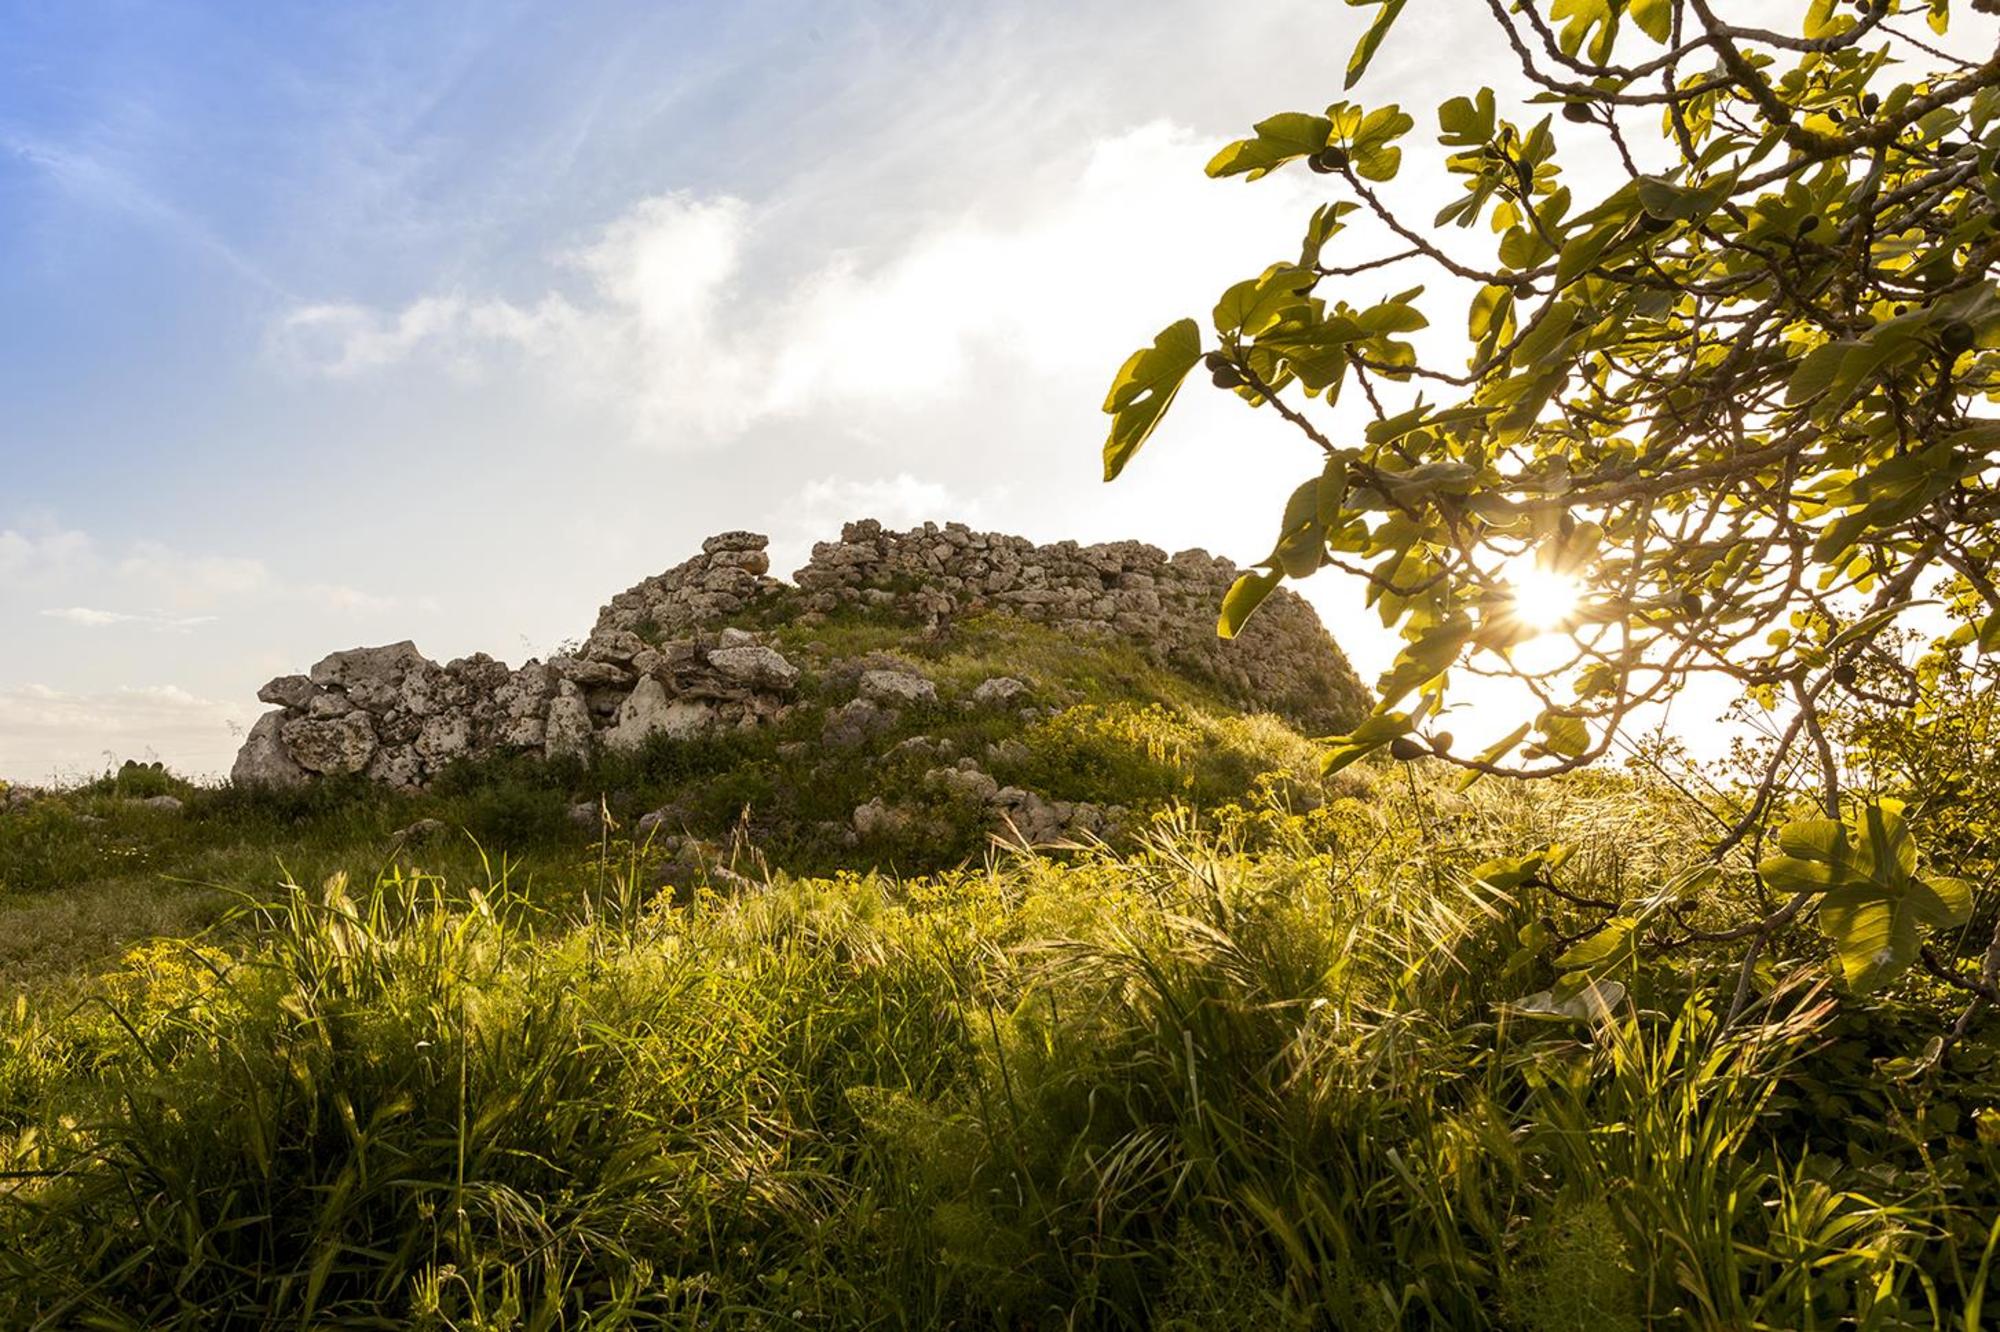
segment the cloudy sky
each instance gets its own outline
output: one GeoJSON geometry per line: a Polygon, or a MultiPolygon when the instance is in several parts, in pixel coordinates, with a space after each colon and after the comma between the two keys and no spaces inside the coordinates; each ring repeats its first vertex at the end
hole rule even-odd
{"type": "MultiPolygon", "coordinates": [[[[1251,185],[1202,177],[1211,151],[1268,113],[1330,101],[1364,11],[1327,1],[867,1],[441,0],[422,4],[0,2],[0,778],[41,779],[139,755],[199,773],[224,769],[262,681],[338,648],[410,637],[439,660],[480,648],[515,661],[586,631],[601,601],[729,527],[768,531],[785,572],[846,518],[960,519],[1041,539],[1135,537],[1260,559],[1285,493],[1317,466],[1299,439],[1220,394],[1195,394],[1117,486],[1098,482],[1104,385],[1129,349],[1295,247],[1321,179],[1299,171],[1251,185]]],[[[1364,92],[1410,104],[1427,130],[1435,101],[1474,78],[1512,89],[1479,0],[1430,0],[1385,47],[1364,92]]],[[[1380,669],[1389,648],[1348,587],[1307,587],[1364,671],[1380,669]]]]}

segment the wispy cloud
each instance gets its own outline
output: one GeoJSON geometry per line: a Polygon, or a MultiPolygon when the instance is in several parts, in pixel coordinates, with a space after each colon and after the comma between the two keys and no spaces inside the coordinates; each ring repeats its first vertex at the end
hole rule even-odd
{"type": "Polygon", "coordinates": [[[0,737],[5,741],[4,768],[11,776],[68,777],[92,771],[115,759],[157,757],[199,772],[218,750],[226,750],[257,715],[257,706],[214,701],[173,685],[130,686],[90,693],[63,691],[38,682],[0,688],[0,737]]]}
{"type": "Polygon", "coordinates": [[[145,610],[104,610],[87,603],[41,609],[40,615],[86,628],[133,625],[183,630],[216,621],[215,610],[262,605],[282,598],[334,612],[365,614],[409,607],[420,610],[435,606],[427,599],[373,593],[336,581],[291,581],[273,572],[263,560],[242,556],[189,551],[150,539],[128,542],[119,553],[109,553],[105,543],[84,532],[49,524],[27,531],[0,529],[0,572],[11,584],[0,592],[43,590],[150,607],[145,610]]]}
{"type": "Polygon", "coordinates": [[[110,611],[80,606],[45,609],[40,613],[45,617],[61,620],[85,628],[101,628],[119,625],[136,625],[167,630],[183,630],[214,621],[215,616],[173,616],[155,613],[131,613],[110,611]]]}
{"type": "Polygon", "coordinates": [[[642,200],[606,226],[590,245],[554,257],[555,266],[582,277],[581,293],[553,288],[533,303],[442,292],[387,310],[351,304],[312,304],[291,310],[274,330],[278,346],[297,363],[329,377],[350,377],[413,362],[471,373],[541,376],[552,391],[616,404],[638,440],[666,447],[710,445],[764,421],[823,412],[835,403],[905,411],[979,393],[978,380],[1002,374],[1044,374],[1111,365],[1134,336],[1135,312],[1181,308],[1213,298],[1215,255],[1250,234],[1290,235],[1308,186],[1277,180],[1253,196],[1214,186],[1200,170],[1209,148],[1184,129],[1158,121],[1098,142],[1075,158],[1047,204],[1005,224],[975,213],[939,217],[904,238],[886,261],[842,252],[791,278],[780,278],[786,256],[809,244],[810,213],[723,196],[669,195],[642,200]]]}
{"type": "Polygon", "coordinates": [[[16,578],[24,578],[83,566],[94,558],[95,548],[88,534],[49,525],[46,530],[19,531],[12,528],[0,530],[0,575],[16,578]]]}
{"type": "Polygon", "coordinates": [[[36,169],[56,187],[84,204],[126,215],[192,249],[211,256],[255,286],[281,299],[292,297],[262,267],[195,214],[169,200],[133,172],[82,146],[11,132],[0,136],[0,149],[36,169]]]}

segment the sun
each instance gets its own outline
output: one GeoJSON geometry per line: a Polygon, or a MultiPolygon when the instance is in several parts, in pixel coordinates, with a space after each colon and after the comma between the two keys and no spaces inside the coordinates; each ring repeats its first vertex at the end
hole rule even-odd
{"type": "Polygon", "coordinates": [[[1506,582],[1512,596],[1515,615],[1522,624],[1541,632],[1553,631],[1562,627],[1576,614],[1583,591],[1581,583],[1572,576],[1543,567],[1529,557],[1515,561],[1506,573],[1506,582]]]}

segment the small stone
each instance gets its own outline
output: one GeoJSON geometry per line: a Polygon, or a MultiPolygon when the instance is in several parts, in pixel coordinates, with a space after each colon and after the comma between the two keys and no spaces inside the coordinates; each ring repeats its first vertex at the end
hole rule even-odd
{"type": "Polygon", "coordinates": [[[851,821],[855,833],[863,839],[895,835],[908,826],[910,816],[907,811],[886,804],[882,798],[877,797],[853,810],[851,821]]]}
{"type": "Polygon", "coordinates": [[[839,709],[830,709],[822,729],[822,744],[828,748],[851,749],[860,747],[874,734],[893,727],[898,715],[867,699],[854,699],[839,709]]]}
{"type": "Polygon", "coordinates": [[[678,805],[668,805],[645,813],[637,820],[636,829],[641,838],[657,837],[658,843],[665,849],[674,840],[670,830],[686,821],[687,811],[678,805]]]}
{"type": "Polygon", "coordinates": [[[392,834],[395,839],[407,845],[418,844],[434,840],[448,833],[449,826],[441,820],[427,817],[418,820],[392,834]]]}
{"type": "Polygon", "coordinates": [[[1024,742],[1014,737],[1009,737],[999,742],[987,745],[986,754],[989,762],[1003,765],[1016,766],[1025,764],[1032,759],[1032,752],[1024,742]]]}
{"type": "Polygon", "coordinates": [[[914,672],[876,669],[863,672],[859,685],[861,697],[872,701],[896,704],[919,704],[934,703],[937,698],[936,686],[930,681],[914,672]]]}
{"type": "Polygon", "coordinates": [[[141,806],[162,813],[177,813],[183,810],[184,802],[175,796],[164,794],[141,799],[135,802],[141,806]]]}
{"type": "Polygon", "coordinates": [[[1005,706],[1029,691],[1027,685],[1017,678],[1002,676],[987,679],[973,690],[971,697],[975,704],[985,707],[1005,706]]]}
{"type": "Polygon", "coordinates": [[[925,783],[955,797],[983,804],[995,799],[1000,789],[997,780],[973,766],[935,768],[926,773],[925,783]]]}
{"type": "Polygon", "coordinates": [[[308,701],[304,709],[309,718],[326,719],[344,716],[356,711],[356,705],[343,694],[335,692],[324,692],[313,695],[308,701]]]}

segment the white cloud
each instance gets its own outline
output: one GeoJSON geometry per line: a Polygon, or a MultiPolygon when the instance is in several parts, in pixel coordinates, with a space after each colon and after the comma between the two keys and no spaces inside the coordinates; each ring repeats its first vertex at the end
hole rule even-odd
{"type": "Polygon", "coordinates": [[[961,496],[942,483],[922,480],[905,471],[889,477],[863,480],[829,476],[810,481],[802,487],[790,511],[798,515],[800,525],[820,532],[858,518],[876,518],[893,527],[906,527],[926,521],[958,520],[973,523],[982,521],[986,505],[979,499],[961,496]]]}
{"type": "Polygon", "coordinates": [[[212,771],[225,767],[245,728],[256,717],[257,707],[209,700],[172,685],[132,686],[94,693],[71,693],[36,683],[0,688],[0,769],[11,776],[38,779],[66,779],[93,772],[125,758],[160,759],[180,771],[212,771]]]}
{"type": "Polygon", "coordinates": [[[40,616],[85,628],[137,625],[184,630],[217,620],[216,609],[265,606],[282,599],[345,614],[375,614],[407,606],[434,610],[432,599],[379,595],[338,582],[293,582],[275,575],[262,560],[238,556],[190,552],[151,539],[130,542],[122,554],[111,555],[86,532],[53,528],[36,536],[12,529],[0,530],[0,572],[11,586],[0,587],[0,607],[5,607],[7,593],[39,592],[42,600],[54,600],[53,594],[79,597],[79,603],[41,609],[40,616]],[[107,602],[143,605],[143,610],[101,608],[107,602]]]}
{"type": "Polygon", "coordinates": [[[93,545],[87,533],[46,525],[45,530],[24,532],[12,528],[0,530],[0,576],[19,578],[42,575],[86,564],[93,556],[93,545]]]}
{"type": "Polygon", "coordinates": [[[158,614],[116,612],[80,606],[46,609],[40,613],[45,617],[56,619],[87,628],[99,628],[125,624],[141,625],[163,629],[182,630],[213,621],[214,616],[170,616],[158,614]]]}
{"type": "Polygon", "coordinates": [[[314,305],[291,311],[276,330],[286,352],[325,375],[343,377],[411,362],[545,374],[550,389],[616,407],[638,439],[674,447],[717,441],[768,419],[816,416],[833,404],[902,411],[1004,390],[1017,376],[1107,369],[1149,328],[1212,300],[1219,282],[1284,254],[1310,201],[1311,186],[1300,179],[1274,179],[1252,192],[1209,181],[1200,169],[1211,147],[1180,127],[1156,121],[1105,139],[1073,157],[1042,198],[1017,200],[1003,220],[975,201],[908,234],[881,238],[885,261],[859,250],[836,254],[799,273],[789,259],[813,246],[814,210],[677,194],[643,200],[605,227],[593,243],[555,258],[587,279],[587,291],[574,296],[553,290],[531,304],[433,294],[389,312],[351,305],[314,305]]]}
{"type": "Polygon", "coordinates": [[[204,608],[225,600],[240,598],[271,589],[274,579],[265,565],[257,559],[185,553],[152,540],[133,543],[129,554],[117,562],[113,572],[117,578],[130,585],[149,590],[154,601],[177,608],[204,608]]]}

